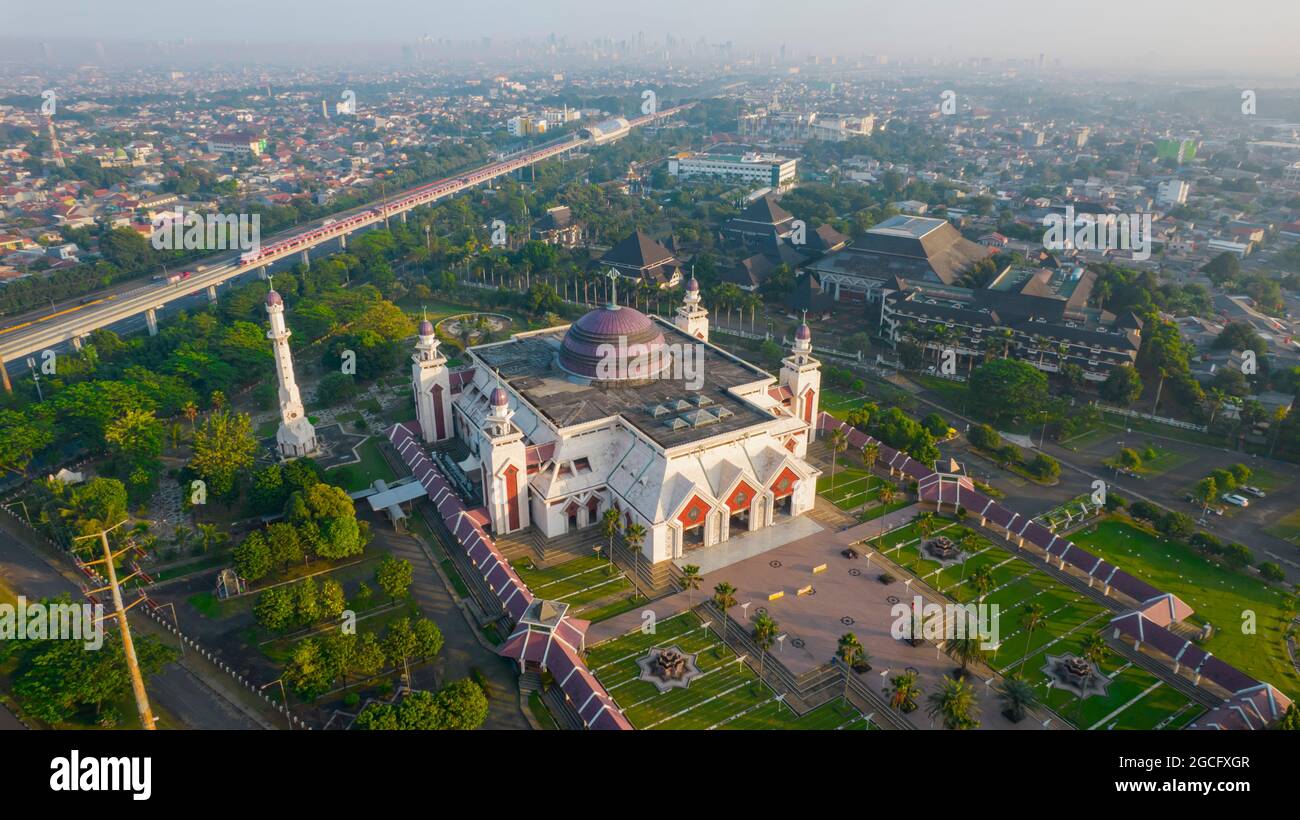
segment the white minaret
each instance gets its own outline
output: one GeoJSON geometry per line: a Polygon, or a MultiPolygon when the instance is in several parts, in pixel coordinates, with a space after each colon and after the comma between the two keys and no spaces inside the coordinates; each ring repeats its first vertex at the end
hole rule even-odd
{"type": "Polygon", "coordinates": [[[283,314],[284,309],[282,297],[273,289],[267,293],[266,305],[270,326],[266,337],[272,341],[279,388],[278,392],[281,421],[276,438],[282,460],[288,460],[318,453],[319,447],[314,428],[306,416],[295,379],[288,340],[291,335],[285,324],[283,314]]]}
{"type": "Polygon", "coordinates": [[[508,392],[498,385],[490,395],[490,411],[484,420],[481,434],[484,440],[479,449],[484,502],[489,512],[494,533],[500,535],[527,528],[531,519],[528,501],[526,453],[522,434],[511,421],[513,414],[509,407],[508,392]]]}
{"type": "Polygon", "coordinates": [[[442,442],[452,436],[452,430],[450,380],[445,358],[439,353],[439,344],[432,323],[425,319],[419,326],[419,337],[412,359],[412,380],[417,418],[425,443],[442,442]]]}
{"type": "Polygon", "coordinates": [[[709,334],[708,312],[700,303],[700,290],[698,282],[692,272],[691,279],[686,283],[684,301],[677,309],[674,324],[689,335],[707,343],[709,334]]]}
{"type": "Polygon", "coordinates": [[[779,382],[789,388],[792,394],[792,408],[797,416],[807,424],[806,434],[798,437],[795,454],[801,458],[806,456],[807,445],[815,440],[820,394],[820,362],[811,357],[811,332],[805,319],[796,332],[790,355],[783,359],[779,382]]]}

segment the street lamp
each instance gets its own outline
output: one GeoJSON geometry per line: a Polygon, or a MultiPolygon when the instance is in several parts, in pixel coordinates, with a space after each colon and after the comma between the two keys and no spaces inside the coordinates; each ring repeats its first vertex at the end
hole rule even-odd
{"type": "Polygon", "coordinates": [[[282,704],[284,708],[290,731],[293,731],[293,722],[282,677],[259,687],[259,692],[270,686],[277,684],[279,685],[282,697],[282,704]]]}

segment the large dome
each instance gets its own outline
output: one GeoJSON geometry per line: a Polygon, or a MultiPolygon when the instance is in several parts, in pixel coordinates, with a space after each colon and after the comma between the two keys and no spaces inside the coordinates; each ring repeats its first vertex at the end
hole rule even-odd
{"type": "Polygon", "coordinates": [[[584,378],[600,381],[640,380],[655,377],[671,363],[666,354],[664,335],[653,320],[633,308],[608,305],[589,312],[572,324],[565,334],[559,356],[559,364],[566,372],[584,378]]]}

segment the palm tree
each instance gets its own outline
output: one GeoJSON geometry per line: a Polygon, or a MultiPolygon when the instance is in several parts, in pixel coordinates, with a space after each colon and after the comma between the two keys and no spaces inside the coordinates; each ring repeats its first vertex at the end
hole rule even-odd
{"type": "Polygon", "coordinates": [[[846,632],[839,639],[836,653],[836,657],[842,662],[845,668],[845,681],[844,698],[847,705],[848,702],[848,690],[852,668],[859,662],[866,662],[867,654],[854,633],[846,632]]]}
{"type": "Polygon", "coordinates": [[[872,471],[879,455],[879,444],[873,440],[868,440],[864,445],[862,449],[862,459],[864,468],[867,474],[866,477],[867,486],[864,492],[864,499],[861,514],[865,515],[866,507],[868,503],[869,495],[872,478],[872,471]]]}
{"type": "Polygon", "coordinates": [[[600,521],[601,534],[608,538],[606,551],[608,562],[607,573],[612,571],[613,567],[612,554],[612,544],[614,536],[620,531],[620,516],[619,511],[611,507],[602,514],[600,521]]]}
{"type": "Polygon", "coordinates": [[[1043,621],[1046,615],[1044,607],[1040,604],[1035,602],[1025,606],[1021,620],[1021,626],[1027,630],[1027,636],[1025,649],[1020,666],[1019,671],[1023,675],[1023,668],[1027,658],[1032,638],[1032,633],[1043,621]]]}
{"type": "Polygon", "coordinates": [[[939,692],[930,694],[927,712],[932,719],[942,718],[945,729],[954,730],[975,729],[979,727],[978,710],[978,703],[974,687],[967,681],[950,678],[944,678],[939,692]]]}
{"type": "Polygon", "coordinates": [[[693,609],[692,592],[701,589],[702,577],[699,566],[695,565],[687,565],[682,568],[681,582],[683,587],[688,593],[688,610],[693,609]]]}
{"type": "Polygon", "coordinates": [[[846,450],[848,445],[847,436],[843,429],[837,428],[831,432],[828,438],[828,446],[832,453],[831,491],[834,491],[838,454],[846,450]]]}
{"type": "Polygon", "coordinates": [[[210,523],[199,523],[198,528],[201,536],[202,552],[207,553],[212,545],[216,543],[219,539],[220,534],[216,524],[210,523]]]}
{"type": "Polygon", "coordinates": [[[977,593],[979,602],[982,602],[984,598],[992,588],[994,581],[991,569],[988,565],[981,565],[974,570],[970,578],[966,579],[966,583],[972,587],[977,593]]]}
{"type": "Polygon", "coordinates": [[[1020,722],[1025,716],[1026,711],[1038,702],[1034,687],[1017,675],[1011,675],[1000,681],[997,687],[1003,709],[1003,714],[1014,723],[1020,722]]]}
{"type": "Polygon", "coordinates": [[[726,582],[721,582],[715,586],[712,600],[721,612],[723,646],[725,646],[729,619],[727,613],[730,608],[735,606],[737,602],[734,596],[736,591],[735,587],[726,582]]]}
{"type": "Polygon", "coordinates": [[[878,539],[883,539],[884,520],[890,506],[894,503],[897,498],[897,489],[892,483],[886,482],[881,488],[879,495],[879,500],[882,506],[882,513],[879,517],[878,539]]]}
{"type": "Polygon", "coordinates": [[[921,538],[917,548],[917,557],[914,566],[918,570],[924,555],[922,548],[925,541],[933,531],[935,521],[934,514],[930,512],[923,512],[917,514],[914,518],[914,523],[918,532],[920,533],[921,538]]]}
{"type": "Polygon", "coordinates": [[[1106,659],[1110,652],[1108,645],[1101,633],[1093,633],[1085,638],[1082,643],[1080,653],[1081,657],[1091,662],[1099,668],[1101,663],[1106,659]]]}
{"type": "Polygon", "coordinates": [[[632,598],[634,602],[639,593],[639,559],[642,543],[646,534],[645,528],[638,523],[633,522],[624,528],[624,540],[628,547],[632,551],[634,559],[634,568],[633,583],[634,589],[632,598]]]}
{"type": "Polygon", "coordinates": [[[779,624],[765,612],[757,614],[753,622],[752,636],[759,649],[759,682],[761,687],[763,679],[764,660],[768,650],[775,640],[779,630],[779,624]]]}
{"type": "Polygon", "coordinates": [[[198,414],[198,406],[192,401],[187,401],[182,408],[182,412],[185,418],[190,422],[192,433],[194,432],[196,419],[198,414]]]}
{"type": "Polygon", "coordinates": [[[917,707],[922,691],[918,683],[918,675],[914,672],[906,671],[891,678],[890,693],[890,706],[907,714],[914,711],[917,707]]]}
{"type": "Polygon", "coordinates": [[[960,662],[960,677],[966,676],[970,662],[982,659],[984,654],[979,637],[974,635],[965,635],[961,637],[953,638],[947,641],[947,648],[951,656],[960,662]]]}

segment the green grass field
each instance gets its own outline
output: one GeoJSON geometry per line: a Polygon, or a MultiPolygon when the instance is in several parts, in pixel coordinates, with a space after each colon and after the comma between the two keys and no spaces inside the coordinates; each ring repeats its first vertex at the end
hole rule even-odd
{"type": "MultiPolygon", "coordinates": [[[[983,603],[999,607],[999,647],[987,655],[988,663],[1004,676],[1021,670],[1046,704],[1080,728],[1152,729],[1181,727],[1196,717],[1202,709],[1153,675],[1113,655],[1100,666],[1112,680],[1106,695],[1086,698],[1080,708],[1072,694],[1047,687],[1048,677],[1042,671],[1048,655],[1079,654],[1083,640],[1109,623],[1112,612],[1055,580],[1052,576],[981,536],[972,555],[961,565],[942,566],[919,553],[919,533],[913,523],[887,534],[881,542],[882,551],[892,560],[922,578],[926,583],[959,603],[977,603],[978,591],[966,580],[982,566],[989,567],[993,583],[983,603]],[[1020,623],[1026,605],[1037,602],[1045,612],[1045,622],[1030,632],[1020,623]]],[[[938,519],[935,532],[952,535],[957,526],[954,522],[938,519]]]]}
{"type": "Polygon", "coordinates": [[[1286,593],[1258,579],[1214,565],[1186,545],[1166,541],[1119,520],[1105,520],[1071,536],[1077,544],[1113,562],[1160,589],[1175,594],[1195,609],[1194,621],[1211,623],[1216,630],[1202,648],[1258,679],[1275,685],[1292,697],[1300,696],[1300,679],[1288,659],[1282,633],[1289,619],[1285,605],[1286,593]],[[1244,615],[1249,611],[1255,614],[1255,634],[1243,634],[1244,615]]]}
{"type": "Polygon", "coordinates": [[[379,440],[372,436],[356,448],[360,462],[334,468],[326,472],[327,479],[341,484],[345,490],[352,492],[367,488],[377,479],[381,478],[390,483],[396,480],[396,476],[379,450],[379,440]]]}
{"type": "Polygon", "coordinates": [[[611,572],[609,564],[605,559],[593,555],[572,560],[541,569],[523,561],[514,563],[515,570],[534,595],[549,600],[568,604],[574,617],[592,620],[600,620],[623,612],[635,605],[631,599],[632,583],[616,566],[611,572]]]}
{"type": "Polygon", "coordinates": [[[656,634],[648,635],[637,631],[588,648],[587,665],[617,703],[637,729],[826,729],[873,729],[861,713],[838,700],[820,706],[801,717],[777,697],[775,692],[757,680],[757,675],[710,632],[703,629],[699,618],[692,613],[684,613],[658,622],[656,634]],[[638,680],[640,670],[635,661],[655,646],[671,646],[696,655],[696,662],[702,674],[685,688],[659,693],[652,684],[638,680]]]}

